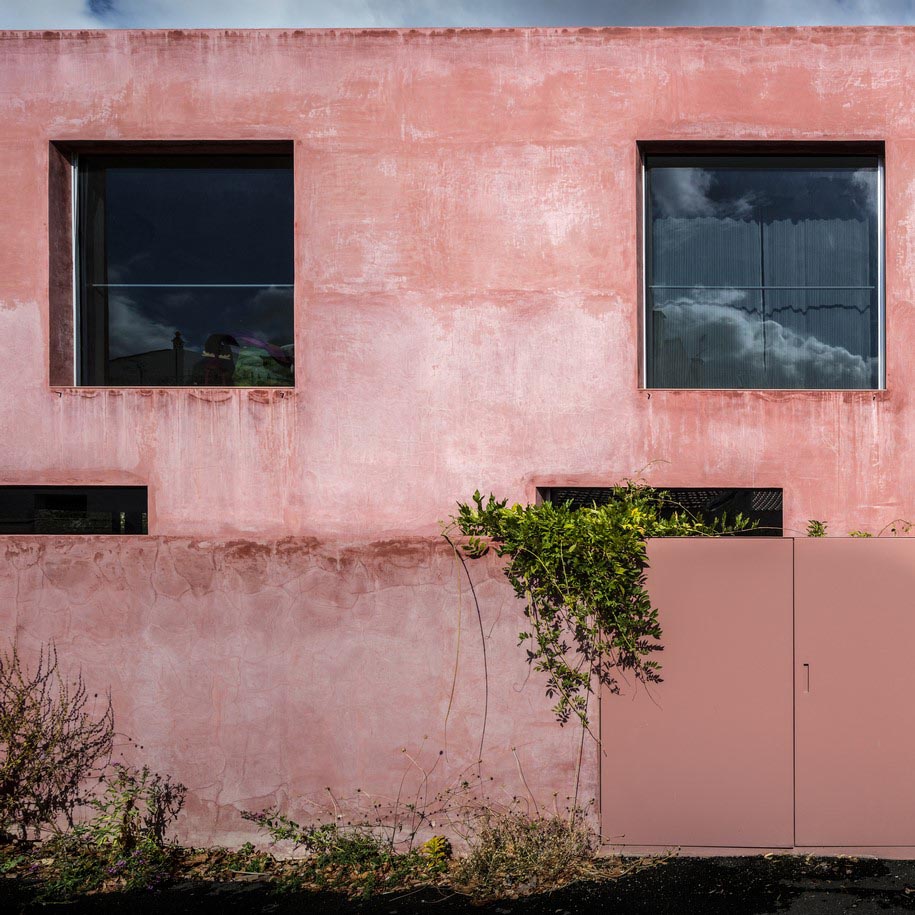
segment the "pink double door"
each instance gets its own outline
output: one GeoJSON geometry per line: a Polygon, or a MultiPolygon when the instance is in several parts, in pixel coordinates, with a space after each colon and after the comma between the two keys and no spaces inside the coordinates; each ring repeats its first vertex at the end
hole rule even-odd
{"type": "Polygon", "coordinates": [[[614,845],[700,848],[915,847],[915,539],[798,539],[741,538],[654,540],[650,545],[649,589],[664,628],[663,683],[649,690],[633,684],[621,696],[603,695],[601,703],[601,817],[604,840],[614,845]]]}

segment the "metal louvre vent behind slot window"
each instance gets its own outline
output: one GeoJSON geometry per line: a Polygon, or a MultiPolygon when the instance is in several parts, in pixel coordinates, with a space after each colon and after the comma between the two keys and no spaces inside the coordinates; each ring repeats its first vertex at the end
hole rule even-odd
{"type": "MultiPolygon", "coordinates": [[[[783,536],[783,490],[774,488],[670,488],[664,490],[668,495],[669,511],[685,510],[708,522],[725,515],[729,518],[741,513],[759,525],[754,529],[746,532],[741,536],[783,536]]],[[[554,487],[539,489],[542,500],[558,504],[570,502],[577,508],[598,504],[607,504],[614,496],[614,489],[610,487],[554,487]]]]}

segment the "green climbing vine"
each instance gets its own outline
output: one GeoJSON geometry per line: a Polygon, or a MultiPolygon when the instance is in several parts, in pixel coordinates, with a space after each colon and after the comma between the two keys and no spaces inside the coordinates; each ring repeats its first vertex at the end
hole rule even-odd
{"type": "Polygon", "coordinates": [[[711,535],[737,532],[753,526],[744,516],[707,523],[672,502],[668,493],[628,480],[614,489],[613,497],[605,504],[576,508],[571,504],[512,505],[474,492],[471,503],[460,503],[444,536],[456,528],[466,539],[462,549],[469,558],[481,558],[491,549],[506,560],[504,571],[517,596],[525,602],[526,629],[519,634],[519,644],[526,648],[528,664],[546,675],[546,694],[556,701],[553,710],[561,725],[574,718],[588,729],[588,699],[599,683],[616,694],[627,674],[644,683],[661,682],[660,665],[656,659],[662,634],[657,612],[646,589],[647,539],[657,537],[711,535]]]}

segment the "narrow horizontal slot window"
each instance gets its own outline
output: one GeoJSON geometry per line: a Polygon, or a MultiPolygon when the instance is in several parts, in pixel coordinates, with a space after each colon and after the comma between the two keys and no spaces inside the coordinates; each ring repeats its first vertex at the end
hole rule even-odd
{"type": "Polygon", "coordinates": [[[77,238],[79,384],[97,386],[131,386],[288,387],[294,384],[293,289],[294,261],[293,169],[290,155],[79,155],[78,160],[77,238]]]}
{"type": "Polygon", "coordinates": [[[148,533],[148,492],[146,487],[138,486],[122,487],[110,486],[0,486],[0,534],[105,535],[143,535],[148,533]]]}
{"type": "MultiPolygon", "coordinates": [[[[671,515],[675,511],[685,511],[708,523],[725,516],[731,520],[739,513],[758,525],[754,529],[742,532],[739,536],[783,536],[783,490],[778,488],[678,488],[662,489],[667,495],[663,511],[671,515]]],[[[605,504],[615,498],[615,490],[611,487],[553,487],[539,489],[541,499],[557,504],[569,502],[576,508],[605,504]]]]}
{"type": "Polygon", "coordinates": [[[882,163],[877,156],[769,156],[648,156],[645,161],[646,381],[649,388],[874,389],[882,385],[882,163]]]}

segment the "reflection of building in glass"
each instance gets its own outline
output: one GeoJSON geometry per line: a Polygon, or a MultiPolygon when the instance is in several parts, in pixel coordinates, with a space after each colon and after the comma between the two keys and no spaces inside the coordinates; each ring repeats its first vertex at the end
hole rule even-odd
{"type": "Polygon", "coordinates": [[[203,148],[180,155],[133,154],[83,155],[76,160],[78,179],[78,254],[81,263],[79,304],[81,356],[78,377],[82,384],[122,386],[292,386],[293,378],[292,168],[290,155],[223,155],[203,148]]]}
{"type": "Polygon", "coordinates": [[[236,386],[249,387],[272,386],[289,386],[293,385],[294,345],[268,348],[264,345],[240,345],[233,335],[210,335],[202,350],[186,349],[180,337],[179,331],[171,348],[109,359],[109,380],[112,385],[138,386],[176,385],[181,386],[236,386]]]}
{"type": "Polygon", "coordinates": [[[0,486],[0,534],[62,534],[67,535],[146,534],[148,527],[147,488],[139,486],[0,486]]]}

